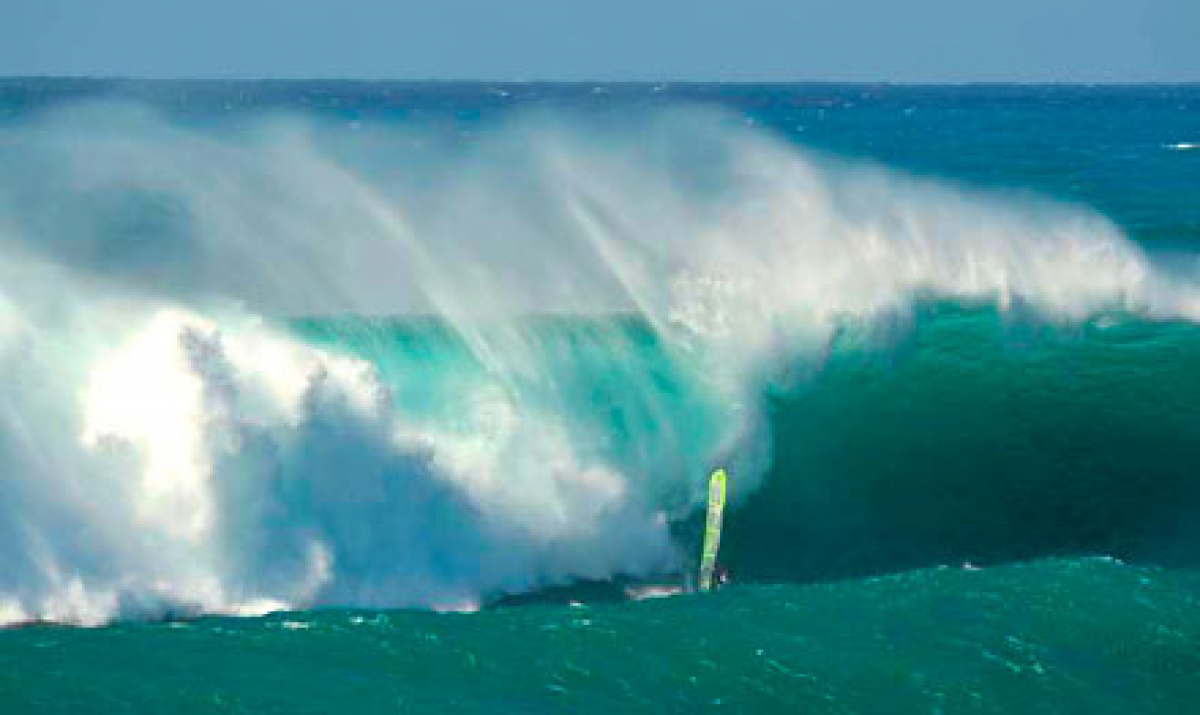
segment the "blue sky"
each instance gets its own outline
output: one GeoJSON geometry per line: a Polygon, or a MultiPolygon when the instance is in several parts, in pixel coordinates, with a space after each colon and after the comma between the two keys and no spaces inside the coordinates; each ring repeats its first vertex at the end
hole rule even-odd
{"type": "Polygon", "coordinates": [[[0,0],[0,75],[111,75],[157,77],[326,77],[415,79],[692,80],[977,81],[1200,81],[1200,0],[597,0],[586,3],[563,0],[441,0],[434,2],[385,0],[0,0]]]}

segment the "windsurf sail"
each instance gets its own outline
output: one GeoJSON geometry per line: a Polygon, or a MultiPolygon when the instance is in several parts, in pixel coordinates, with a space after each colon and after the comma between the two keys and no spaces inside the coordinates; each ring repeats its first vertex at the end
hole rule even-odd
{"type": "Polygon", "coordinates": [[[699,578],[699,587],[701,591],[707,591],[711,589],[720,541],[724,507],[726,499],[726,472],[722,469],[718,469],[710,476],[707,512],[699,578]]]}

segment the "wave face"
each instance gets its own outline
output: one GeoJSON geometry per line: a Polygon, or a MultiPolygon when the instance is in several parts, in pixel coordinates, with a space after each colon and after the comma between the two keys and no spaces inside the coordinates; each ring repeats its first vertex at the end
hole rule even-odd
{"type": "Polygon", "coordinates": [[[599,120],[571,112],[533,114],[490,125],[470,142],[412,122],[340,126],[296,114],[208,123],[170,119],[140,105],[90,104],[34,114],[0,128],[0,391],[0,619],[100,623],[116,617],[334,606],[472,608],[492,597],[581,580],[676,574],[691,558],[678,526],[696,509],[707,468],[726,463],[736,475],[733,556],[751,575],[807,578],[981,553],[986,559],[1105,546],[1107,538],[1131,539],[1189,483],[1178,467],[1146,469],[1150,456],[1191,462],[1193,386],[1177,356],[1191,354],[1200,295],[1185,268],[1149,257],[1100,214],[1040,199],[977,191],[807,152],[720,112],[682,106],[599,120]],[[1085,496],[1111,511],[1096,526],[1036,535],[1085,496]],[[824,566],[807,554],[894,536],[893,550],[824,566]],[[1009,352],[1008,325],[1032,345],[1009,352]],[[1148,330],[1148,345],[1121,342],[1148,330]]]}
{"type": "Polygon", "coordinates": [[[1135,562],[1181,566],[1197,564],[1200,491],[1192,466],[1200,455],[1200,423],[1196,418],[1200,384],[1194,369],[1200,356],[1200,329],[1189,321],[1153,322],[1128,314],[1107,314],[1080,322],[1052,323],[1005,314],[993,307],[931,302],[917,306],[908,330],[889,338],[888,350],[864,342],[861,330],[839,332],[821,373],[792,393],[773,397],[770,409],[774,459],[764,487],[731,516],[725,554],[747,578],[809,581],[849,577],[941,564],[994,564],[1064,555],[1103,554],[1135,562]]]}

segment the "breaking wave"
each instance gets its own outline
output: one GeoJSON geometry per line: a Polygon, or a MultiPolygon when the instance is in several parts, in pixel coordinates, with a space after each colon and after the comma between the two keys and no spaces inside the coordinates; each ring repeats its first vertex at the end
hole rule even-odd
{"type": "MultiPolygon", "coordinates": [[[[849,325],[881,353],[926,300],[950,300],[1062,324],[1112,312],[1154,320],[1200,317],[1200,291],[1154,262],[1101,215],[1031,197],[985,193],[803,151],[716,113],[690,108],[601,121],[575,116],[529,116],[487,129],[471,141],[420,126],[365,125],[352,130],[293,115],[211,124],[170,121],[138,106],[94,104],[46,113],[0,128],[0,440],[0,619],[101,623],[114,618],[202,612],[249,613],[327,605],[472,609],[493,597],[579,580],[676,574],[691,558],[671,530],[695,508],[708,467],[730,464],[739,500],[755,492],[785,437],[771,405],[813,378],[849,325]]],[[[803,470],[774,470],[771,480],[804,480],[803,470]]]]}

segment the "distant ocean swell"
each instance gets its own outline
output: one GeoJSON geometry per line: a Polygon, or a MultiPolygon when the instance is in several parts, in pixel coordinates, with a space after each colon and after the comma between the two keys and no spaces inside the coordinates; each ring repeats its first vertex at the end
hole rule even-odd
{"type": "Polygon", "coordinates": [[[748,578],[812,579],[977,558],[1001,560],[1080,552],[1175,558],[1197,490],[1181,464],[1195,463],[1199,291],[1186,272],[1148,255],[1102,216],[1082,208],[962,188],[802,151],[712,111],[679,106],[606,126],[573,114],[512,119],[467,145],[417,125],[365,125],[351,133],[294,115],[201,126],[167,120],[140,106],[93,104],[32,115],[0,129],[0,421],[0,620],[102,623],[115,618],[334,606],[474,609],[491,598],[584,579],[677,577],[695,547],[677,529],[695,511],[709,467],[726,464],[736,479],[728,558],[748,578]]]}

